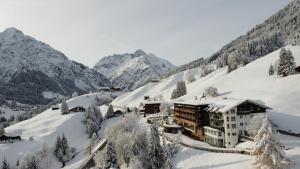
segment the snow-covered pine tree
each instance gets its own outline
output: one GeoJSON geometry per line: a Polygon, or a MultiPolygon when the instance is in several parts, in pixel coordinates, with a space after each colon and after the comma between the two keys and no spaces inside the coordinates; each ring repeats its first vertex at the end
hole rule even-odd
{"type": "Polygon", "coordinates": [[[149,139],[148,144],[148,158],[150,159],[152,167],[152,169],[159,169],[163,166],[164,162],[164,156],[162,147],[160,144],[160,140],[159,133],[156,121],[153,125],[152,123],[149,139]]]}
{"type": "Polygon", "coordinates": [[[289,57],[289,75],[295,74],[295,70],[296,66],[295,60],[292,53],[290,49],[289,50],[288,48],[287,53],[289,57]]]}
{"type": "Polygon", "coordinates": [[[67,104],[65,100],[63,100],[61,106],[61,113],[64,114],[68,114],[69,113],[69,109],[67,104]]]}
{"type": "Polygon", "coordinates": [[[256,155],[255,168],[258,169],[281,169],[288,168],[290,162],[285,155],[284,150],[284,144],[280,143],[277,137],[277,133],[273,129],[271,124],[267,117],[263,120],[263,122],[261,128],[257,131],[257,135],[254,138],[255,145],[253,149],[253,153],[256,155]]]}
{"type": "Polygon", "coordinates": [[[180,97],[187,94],[187,90],[186,85],[184,81],[179,81],[177,84],[177,93],[178,97],[180,97]]]}
{"type": "Polygon", "coordinates": [[[114,117],[114,110],[112,105],[110,104],[107,111],[106,116],[106,118],[109,118],[114,117]]]}
{"type": "Polygon", "coordinates": [[[171,99],[173,99],[183,96],[187,94],[187,90],[186,85],[184,81],[179,81],[178,83],[177,81],[176,87],[173,91],[171,95],[171,99]]]}
{"type": "Polygon", "coordinates": [[[62,167],[64,167],[66,162],[73,158],[73,155],[76,153],[76,149],[69,146],[68,142],[64,134],[63,133],[62,137],[58,136],[56,140],[54,150],[54,154],[61,163],[62,161],[62,167]]]}
{"type": "Polygon", "coordinates": [[[5,157],[4,158],[2,162],[2,169],[10,169],[9,163],[7,161],[5,157]]]}
{"type": "Polygon", "coordinates": [[[277,70],[277,74],[281,76],[287,76],[291,75],[295,73],[295,61],[292,52],[289,50],[284,49],[286,48],[282,48],[280,52],[279,58],[279,62],[277,70]]]}
{"type": "Polygon", "coordinates": [[[101,124],[103,120],[103,118],[99,108],[95,105],[90,105],[85,113],[85,116],[83,122],[86,126],[86,132],[88,135],[90,139],[95,132],[98,137],[98,130],[101,128],[101,124]]]}
{"type": "Polygon", "coordinates": [[[119,169],[118,163],[117,161],[117,157],[115,149],[113,142],[109,141],[108,142],[106,148],[105,159],[103,169],[119,169]]]}
{"type": "Polygon", "coordinates": [[[173,90],[171,95],[171,99],[175,99],[179,96],[177,96],[177,92],[176,88],[174,89],[173,90]]]}
{"type": "Polygon", "coordinates": [[[26,155],[25,155],[23,159],[22,159],[18,168],[19,169],[40,169],[36,156],[33,154],[28,154],[26,155]]]}
{"type": "Polygon", "coordinates": [[[5,134],[5,129],[3,125],[1,123],[0,125],[0,136],[5,134]]]}
{"type": "Polygon", "coordinates": [[[274,74],[274,68],[272,64],[271,64],[269,68],[269,72],[268,70],[269,76],[275,75],[274,74]]]}

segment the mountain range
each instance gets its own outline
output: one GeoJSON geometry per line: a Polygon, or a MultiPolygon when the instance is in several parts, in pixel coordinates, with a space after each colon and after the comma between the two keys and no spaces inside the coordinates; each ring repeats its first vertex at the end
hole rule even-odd
{"type": "Polygon", "coordinates": [[[56,96],[62,95],[66,96],[71,94],[75,91],[79,93],[85,93],[91,90],[95,90],[101,86],[109,86],[109,81],[105,76],[90,68],[82,64],[70,60],[62,53],[54,49],[47,44],[39,41],[29,36],[25,35],[20,31],[15,28],[9,28],[0,33],[0,57],[1,61],[0,66],[0,76],[1,80],[0,85],[0,99],[2,103],[8,100],[13,100],[27,104],[44,104],[48,102],[56,96]]]}
{"type": "Polygon", "coordinates": [[[140,49],[131,54],[128,53],[124,54],[115,54],[111,56],[103,57],[94,67],[95,70],[104,75],[110,79],[112,85],[121,88],[125,90],[133,90],[144,85],[154,79],[157,80],[159,79],[171,71],[175,69],[175,66],[168,61],[160,58],[152,54],[148,54],[140,49]]]}

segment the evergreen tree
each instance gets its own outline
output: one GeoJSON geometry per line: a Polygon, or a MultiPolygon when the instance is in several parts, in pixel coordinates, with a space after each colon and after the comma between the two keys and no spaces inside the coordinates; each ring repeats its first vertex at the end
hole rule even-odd
{"type": "Polygon", "coordinates": [[[64,114],[68,114],[69,113],[69,109],[67,104],[65,100],[63,100],[61,106],[61,113],[64,114]]]}
{"type": "Polygon", "coordinates": [[[105,159],[103,168],[106,169],[119,169],[119,167],[117,161],[117,157],[114,145],[111,141],[108,141],[106,148],[105,159]]]}
{"type": "Polygon", "coordinates": [[[112,105],[110,104],[107,111],[106,116],[106,118],[109,118],[114,117],[114,110],[112,105]]]}
{"type": "Polygon", "coordinates": [[[171,99],[175,99],[179,96],[177,96],[177,92],[176,88],[172,91],[171,98],[171,99]]]}
{"type": "Polygon", "coordinates": [[[8,163],[5,158],[5,156],[2,163],[2,169],[10,169],[10,167],[8,163]]]}
{"type": "Polygon", "coordinates": [[[158,128],[156,123],[154,123],[151,127],[150,135],[148,143],[148,157],[150,160],[152,165],[152,169],[158,169],[162,167],[164,163],[164,157],[163,150],[160,144],[160,140],[158,128]]]}
{"type": "Polygon", "coordinates": [[[295,73],[295,63],[294,58],[291,51],[284,48],[282,48],[280,52],[279,58],[279,62],[277,70],[277,74],[281,76],[287,76],[295,73]]]}
{"type": "Polygon", "coordinates": [[[5,134],[5,129],[3,125],[1,123],[0,125],[0,136],[5,134]]]}
{"type": "Polygon", "coordinates": [[[284,145],[280,143],[278,139],[277,138],[277,134],[273,129],[271,124],[268,119],[269,118],[264,118],[263,121],[261,128],[258,130],[257,134],[254,139],[255,145],[253,149],[253,153],[256,155],[255,168],[260,169],[281,169],[287,167],[290,163],[290,162],[286,157],[284,151],[284,145]]]}
{"type": "Polygon", "coordinates": [[[176,87],[173,91],[171,95],[171,99],[173,99],[183,96],[187,94],[187,90],[186,85],[184,81],[179,81],[178,83],[177,81],[176,87]]]}
{"type": "Polygon", "coordinates": [[[32,154],[29,154],[25,155],[25,156],[20,163],[20,164],[18,168],[19,169],[39,169],[38,164],[38,162],[36,156],[32,154]]]}
{"type": "Polygon", "coordinates": [[[130,161],[132,155],[130,147],[128,144],[125,144],[124,147],[124,155],[123,153],[124,160],[126,164],[126,168],[127,166],[128,168],[130,161]]]}
{"type": "Polygon", "coordinates": [[[98,131],[101,127],[101,124],[103,120],[103,118],[99,108],[94,105],[91,106],[90,105],[85,113],[85,117],[83,121],[83,122],[86,126],[86,131],[89,137],[90,139],[95,132],[98,137],[98,131]]]}
{"type": "Polygon", "coordinates": [[[54,154],[61,163],[62,161],[62,167],[64,167],[66,162],[73,158],[73,154],[74,155],[76,150],[75,149],[70,147],[66,138],[64,134],[63,133],[62,137],[58,136],[56,140],[54,150],[54,154]]]}
{"type": "Polygon", "coordinates": [[[272,64],[271,64],[269,68],[269,76],[274,75],[274,68],[272,64]]]}

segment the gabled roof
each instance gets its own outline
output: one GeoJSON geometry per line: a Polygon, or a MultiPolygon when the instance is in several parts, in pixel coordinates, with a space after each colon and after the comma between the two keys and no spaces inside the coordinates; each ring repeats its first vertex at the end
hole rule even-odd
{"type": "Polygon", "coordinates": [[[253,104],[257,105],[266,109],[271,109],[270,107],[266,106],[265,105],[258,102],[259,101],[255,101],[248,99],[219,99],[214,102],[210,104],[210,106],[209,110],[212,111],[219,112],[223,112],[221,113],[228,111],[233,108],[238,106],[243,103],[248,102],[252,103],[253,104]]]}
{"type": "Polygon", "coordinates": [[[248,99],[240,99],[226,98],[215,97],[211,98],[202,98],[199,100],[190,100],[179,102],[174,102],[178,104],[197,105],[209,105],[208,111],[222,112],[225,112],[245,102],[249,102],[251,103],[267,109],[271,109],[271,108],[266,106],[258,101],[256,101],[248,99]]]}

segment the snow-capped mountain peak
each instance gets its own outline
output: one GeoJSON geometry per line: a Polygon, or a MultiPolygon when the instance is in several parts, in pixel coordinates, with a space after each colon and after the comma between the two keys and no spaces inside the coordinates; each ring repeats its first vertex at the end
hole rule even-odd
{"type": "Polygon", "coordinates": [[[98,88],[100,86],[106,86],[108,81],[103,75],[79,63],[70,60],[62,53],[52,48],[48,45],[29,36],[23,34],[23,32],[15,28],[9,28],[0,33],[0,57],[1,61],[0,66],[0,76],[1,80],[0,85],[1,89],[0,94],[1,95],[8,100],[16,99],[20,102],[27,103],[45,103],[42,93],[47,92],[59,93],[62,95],[72,94],[72,92],[76,91],[81,93],[98,88]]]}
{"type": "Polygon", "coordinates": [[[131,54],[125,53],[127,54],[115,54],[111,56],[103,57],[94,67],[95,70],[108,77],[111,81],[114,86],[120,87],[127,90],[131,90],[141,86],[147,83],[154,78],[159,78],[171,71],[176,67],[168,61],[160,58],[152,54],[148,54],[139,48],[138,50],[131,54]]]}

